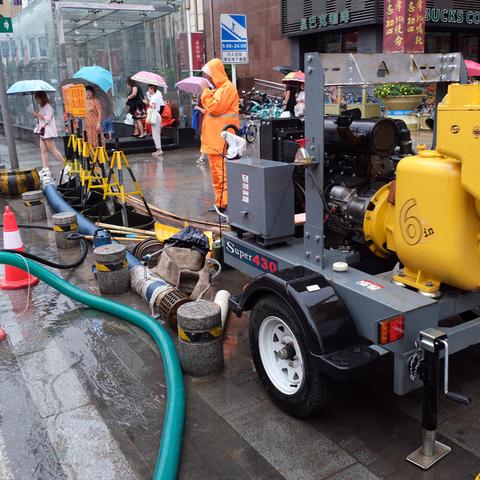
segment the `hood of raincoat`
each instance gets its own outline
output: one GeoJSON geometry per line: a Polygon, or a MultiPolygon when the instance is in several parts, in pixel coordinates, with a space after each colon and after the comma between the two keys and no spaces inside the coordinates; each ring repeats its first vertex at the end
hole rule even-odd
{"type": "Polygon", "coordinates": [[[223,62],[218,58],[214,58],[205,64],[202,71],[211,77],[214,83],[216,88],[217,88],[224,84],[228,79],[224,66],[223,62]]]}

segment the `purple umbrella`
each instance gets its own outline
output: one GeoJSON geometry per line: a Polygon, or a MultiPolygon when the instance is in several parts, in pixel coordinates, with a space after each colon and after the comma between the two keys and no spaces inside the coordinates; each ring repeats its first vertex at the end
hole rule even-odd
{"type": "Polygon", "coordinates": [[[212,87],[205,77],[197,77],[193,76],[182,80],[176,83],[175,86],[178,90],[198,96],[201,95],[202,91],[206,88],[212,87]]]}

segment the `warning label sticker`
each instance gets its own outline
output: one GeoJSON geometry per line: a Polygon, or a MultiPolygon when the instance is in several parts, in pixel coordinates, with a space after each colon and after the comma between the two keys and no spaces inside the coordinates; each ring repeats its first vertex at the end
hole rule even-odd
{"type": "Polygon", "coordinates": [[[357,282],[356,282],[358,286],[364,287],[370,290],[377,290],[382,289],[385,287],[381,285],[373,282],[369,280],[362,280],[357,282]]]}
{"type": "Polygon", "coordinates": [[[246,174],[242,174],[242,202],[247,203],[249,203],[249,176],[246,174]]]}

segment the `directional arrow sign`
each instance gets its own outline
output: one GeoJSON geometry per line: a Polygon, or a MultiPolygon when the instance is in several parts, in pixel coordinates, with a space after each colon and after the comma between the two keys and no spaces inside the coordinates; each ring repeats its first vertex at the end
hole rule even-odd
{"type": "Polygon", "coordinates": [[[13,18],[7,17],[0,17],[0,33],[11,33],[13,32],[12,19],[13,18]]]}

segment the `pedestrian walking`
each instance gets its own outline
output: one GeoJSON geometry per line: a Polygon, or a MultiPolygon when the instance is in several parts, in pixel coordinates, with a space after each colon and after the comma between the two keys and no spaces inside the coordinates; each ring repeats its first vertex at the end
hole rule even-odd
{"type": "Polygon", "coordinates": [[[163,155],[161,143],[161,134],[162,120],[161,115],[164,109],[164,102],[163,97],[157,86],[150,84],[152,85],[148,85],[147,96],[145,103],[148,107],[149,111],[147,113],[147,123],[151,126],[152,136],[157,150],[151,154],[158,157],[163,155]]]}
{"type": "Polygon", "coordinates": [[[93,149],[98,146],[98,137],[100,136],[101,143],[104,145],[105,141],[103,134],[101,125],[103,114],[101,103],[95,96],[95,89],[91,86],[86,86],[86,98],[87,112],[85,118],[85,128],[87,135],[87,140],[93,149]]]}
{"type": "Polygon", "coordinates": [[[140,86],[133,80],[129,77],[126,82],[128,86],[129,90],[126,103],[128,112],[132,115],[134,124],[134,137],[143,138],[145,137],[143,122],[146,116],[144,101],[144,95],[140,86]]]}
{"type": "Polygon", "coordinates": [[[49,167],[49,152],[63,165],[64,157],[57,148],[55,143],[55,139],[58,135],[54,116],[54,112],[46,93],[42,91],[34,93],[35,100],[40,107],[38,112],[33,111],[32,114],[37,120],[37,125],[33,132],[40,136],[39,137],[40,154],[42,162],[42,169],[40,172],[41,175],[51,175],[49,167]]]}
{"type": "MultiPolygon", "coordinates": [[[[226,209],[228,202],[226,168],[223,152],[225,143],[221,136],[222,129],[228,125],[234,125],[239,129],[239,96],[236,88],[228,78],[226,74],[223,62],[219,58],[214,58],[205,65],[202,70],[206,77],[215,88],[204,88],[201,98],[201,102],[205,111],[202,129],[202,143],[208,156],[210,170],[215,196],[215,205],[222,213],[226,209]]],[[[214,211],[213,207],[208,211],[214,211]]]]}

